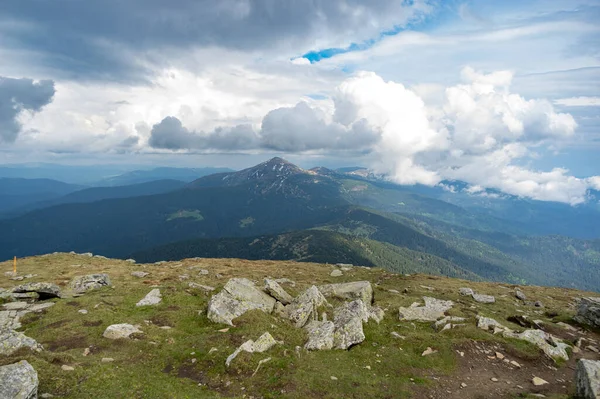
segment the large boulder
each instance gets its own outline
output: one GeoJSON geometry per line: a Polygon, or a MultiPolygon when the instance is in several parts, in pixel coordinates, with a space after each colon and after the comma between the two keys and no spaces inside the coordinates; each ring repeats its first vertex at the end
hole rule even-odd
{"type": "Polygon", "coordinates": [[[257,352],[261,353],[271,348],[277,344],[277,341],[272,337],[270,333],[266,332],[255,341],[251,340],[246,341],[231,354],[226,360],[226,366],[229,366],[232,361],[243,351],[251,353],[257,352]]]}
{"type": "Polygon", "coordinates": [[[0,331],[0,355],[10,356],[11,355],[18,350],[22,348],[30,348],[30,349],[38,352],[42,350],[42,346],[33,339],[27,336],[20,332],[15,331],[11,329],[4,329],[0,331]]]}
{"type": "Polygon", "coordinates": [[[297,328],[303,327],[309,321],[309,317],[316,321],[318,314],[318,307],[327,304],[327,301],[316,286],[313,285],[306,290],[292,301],[285,309],[285,313],[290,320],[294,323],[297,328]]]}
{"type": "Polygon", "coordinates": [[[531,343],[537,346],[549,357],[553,359],[559,358],[565,360],[569,360],[568,354],[566,350],[569,346],[556,337],[541,330],[536,330],[531,329],[518,333],[507,331],[503,332],[503,336],[523,340],[531,343]]]}
{"type": "Polygon", "coordinates": [[[110,339],[127,339],[131,337],[131,335],[141,333],[143,332],[136,326],[129,324],[124,323],[122,324],[116,324],[108,326],[104,332],[103,337],[110,339]]]}
{"type": "Polygon", "coordinates": [[[334,337],[334,347],[338,349],[346,349],[353,345],[363,342],[365,338],[362,323],[369,321],[369,310],[362,300],[358,299],[357,300],[347,303],[339,307],[334,310],[334,324],[335,328],[334,337]]]}
{"type": "Polygon", "coordinates": [[[38,375],[34,368],[26,361],[22,360],[20,362],[0,367],[0,398],[5,399],[36,399],[38,390],[38,375]]]}
{"type": "Polygon", "coordinates": [[[142,299],[136,304],[137,307],[144,306],[150,306],[159,304],[162,300],[162,297],[159,289],[153,289],[142,299]]]}
{"type": "Polygon", "coordinates": [[[222,291],[211,298],[208,305],[207,317],[213,322],[233,325],[233,320],[250,310],[259,309],[267,313],[271,313],[275,307],[276,300],[257,288],[250,280],[243,278],[233,278],[228,281],[222,291]]]}
{"type": "Polygon", "coordinates": [[[597,328],[600,328],[600,297],[586,297],[581,299],[578,305],[577,314],[574,318],[577,321],[584,324],[590,325],[597,328]]]}
{"type": "Polygon", "coordinates": [[[83,293],[89,290],[101,288],[107,286],[111,286],[111,282],[109,276],[106,274],[92,274],[88,275],[76,277],[71,281],[70,286],[73,291],[77,293],[83,293]]]}
{"type": "Polygon", "coordinates": [[[600,361],[582,359],[577,362],[576,381],[576,397],[583,399],[596,399],[600,398],[600,361]]]}
{"type": "Polygon", "coordinates": [[[370,281],[358,281],[355,282],[332,284],[323,285],[318,287],[319,291],[326,297],[333,297],[348,300],[361,299],[366,305],[370,305],[373,301],[373,290],[370,281]]]}
{"type": "Polygon", "coordinates": [[[56,285],[51,283],[43,282],[36,283],[29,283],[18,286],[13,288],[12,291],[14,293],[26,293],[33,292],[38,294],[40,299],[46,299],[50,298],[61,297],[61,293],[60,288],[56,285]]]}
{"type": "Polygon", "coordinates": [[[291,303],[293,301],[293,297],[289,294],[274,280],[266,278],[264,281],[265,283],[265,291],[273,297],[284,305],[291,303]]]}
{"type": "Polygon", "coordinates": [[[335,326],[333,322],[329,321],[310,321],[305,327],[308,334],[308,340],[304,347],[306,350],[328,350],[333,348],[334,342],[334,336],[335,326]]]}
{"type": "Polygon", "coordinates": [[[454,304],[451,300],[441,300],[429,297],[423,297],[425,304],[421,307],[419,303],[414,303],[409,307],[399,307],[399,316],[400,320],[412,321],[412,320],[428,322],[433,322],[440,318],[444,317],[447,310],[451,309],[454,304]]]}

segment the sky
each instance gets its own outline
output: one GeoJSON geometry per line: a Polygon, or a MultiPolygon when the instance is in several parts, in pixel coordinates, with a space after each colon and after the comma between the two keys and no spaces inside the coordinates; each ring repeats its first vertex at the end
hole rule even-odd
{"type": "Polygon", "coordinates": [[[276,155],[305,166],[366,166],[400,184],[436,185],[449,179],[470,183],[473,192],[486,187],[521,197],[574,204],[589,201],[589,189],[600,190],[600,23],[600,0],[542,0],[520,1],[448,0],[217,0],[102,0],[41,2],[34,0],[3,0],[0,4],[0,163],[49,162],[68,164],[150,164],[165,166],[226,166],[241,169],[276,155]]]}

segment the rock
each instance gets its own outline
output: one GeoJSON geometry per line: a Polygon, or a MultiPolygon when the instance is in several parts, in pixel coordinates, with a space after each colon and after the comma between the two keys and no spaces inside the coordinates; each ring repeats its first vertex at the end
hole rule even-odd
{"type": "Polygon", "coordinates": [[[540,301],[535,301],[534,304],[535,307],[543,308],[544,306],[542,302],[540,301]]]}
{"type": "Polygon", "coordinates": [[[556,325],[564,329],[569,331],[576,332],[578,331],[578,329],[570,325],[563,322],[560,322],[556,323],[556,325]]]}
{"type": "Polygon", "coordinates": [[[59,298],[61,297],[61,293],[60,289],[57,285],[45,282],[40,282],[38,283],[29,283],[18,286],[12,289],[12,293],[23,293],[34,292],[38,294],[40,299],[46,299],[58,297],[59,298]]]}
{"type": "Polygon", "coordinates": [[[295,287],[296,283],[293,281],[287,278],[281,278],[273,280],[280,284],[288,284],[293,287],[295,287]]]}
{"type": "Polygon", "coordinates": [[[290,304],[293,300],[293,297],[284,290],[276,281],[267,278],[264,279],[265,287],[264,286],[265,291],[284,305],[290,304]]]}
{"type": "Polygon", "coordinates": [[[585,359],[580,359],[577,364],[576,375],[576,397],[583,399],[595,399],[600,398],[600,361],[589,360],[585,359]]]}
{"type": "Polygon", "coordinates": [[[2,305],[5,310],[21,310],[25,309],[30,305],[26,302],[9,302],[9,303],[2,305]]]}
{"type": "Polygon", "coordinates": [[[473,293],[472,296],[473,299],[478,302],[483,303],[494,303],[495,301],[495,297],[490,295],[477,294],[473,293]]]}
{"type": "Polygon", "coordinates": [[[583,324],[586,324],[600,329],[600,297],[583,297],[579,302],[577,309],[577,315],[573,318],[577,321],[583,324]]]}
{"type": "Polygon", "coordinates": [[[150,306],[159,304],[162,300],[162,297],[159,289],[153,289],[141,300],[135,305],[138,306],[150,306]]]}
{"type": "Polygon", "coordinates": [[[140,278],[143,278],[149,275],[150,273],[142,271],[135,271],[131,273],[131,277],[132,276],[140,278]]]}
{"type": "Polygon", "coordinates": [[[331,277],[339,277],[343,275],[343,273],[342,271],[338,269],[334,269],[330,274],[331,277]]]}
{"type": "Polygon", "coordinates": [[[114,362],[114,359],[112,358],[102,358],[101,361],[103,363],[107,363],[114,362]]]}
{"type": "Polygon", "coordinates": [[[514,361],[510,361],[510,364],[518,368],[521,368],[521,365],[517,362],[513,360],[514,361]]]}
{"type": "Polygon", "coordinates": [[[451,316],[447,316],[437,321],[433,324],[433,328],[437,331],[453,328],[453,326],[457,326],[460,324],[454,324],[456,323],[460,323],[465,321],[467,319],[460,317],[451,316]]]}
{"type": "Polygon", "coordinates": [[[71,281],[70,286],[75,293],[83,293],[87,291],[92,289],[96,289],[107,286],[111,286],[110,277],[106,274],[92,274],[88,275],[76,277],[71,281]]]}
{"type": "Polygon", "coordinates": [[[454,304],[452,301],[444,300],[428,297],[423,297],[425,305],[420,307],[418,303],[413,303],[409,308],[403,307],[399,307],[399,316],[400,320],[404,320],[431,321],[435,321],[440,318],[444,317],[444,313],[451,308],[454,304]]]}
{"type": "Polygon", "coordinates": [[[433,350],[431,347],[427,347],[425,351],[422,354],[423,357],[426,356],[436,353],[437,353],[437,350],[433,350]]]}
{"type": "Polygon", "coordinates": [[[334,342],[334,334],[335,326],[333,322],[329,321],[312,321],[305,326],[305,328],[308,334],[308,340],[304,347],[306,350],[329,350],[333,348],[334,342]]]}
{"type": "Polygon", "coordinates": [[[503,336],[522,340],[529,342],[539,347],[548,356],[552,358],[561,358],[565,360],[569,360],[569,358],[566,350],[569,346],[556,337],[541,330],[526,330],[521,333],[516,333],[509,331],[504,331],[503,336]]]}
{"type": "Polygon", "coordinates": [[[480,316],[476,316],[478,321],[477,326],[479,328],[488,331],[494,331],[492,332],[496,333],[499,331],[511,331],[511,330],[501,324],[494,319],[486,317],[480,316]]]}
{"type": "Polygon", "coordinates": [[[340,306],[334,310],[334,324],[335,328],[334,337],[334,347],[338,349],[347,349],[351,346],[363,342],[365,338],[362,323],[369,321],[369,310],[362,300],[358,299],[340,306]]]}
{"type": "Polygon", "coordinates": [[[316,320],[318,316],[318,307],[324,305],[328,302],[317,287],[313,285],[310,287],[297,297],[286,307],[285,312],[288,318],[294,323],[297,328],[303,327],[307,322],[311,316],[316,320]]]}
{"type": "Polygon", "coordinates": [[[459,290],[459,294],[465,296],[470,296],[474,294],[474,291],[470,288],[460,288],[459,290]]]}
{"type": "Polygon", "coordinates": [[[85,253],[78,254],[81,256],[92,257],[93,257],[93,254],[89,252],[85,253]]]}
{"type": "Polygon", "coordinates": [[[347,300],[361,299],[366,305],[370,305],[373,301],[373,289],[369,281],[359,281],[355,282],[323,285],[318,287],[319,291],[326,297],[332,297],[347,300]]]}
{"type": "Polygon", "coordinates": [[[215,288],[213,287],[200,284],[192,282],[191,281],[188,285],[189,288],[194,289],[198,289],[207,292],[211,292],[215,290],[215,288]]]}
{"type": "Polygon", "coordinates": [[[276,345],[277,343],[270,333],[266,332],[255,341],[249,340],[245,342],[233,353],[226,359],[226,366],[228,367],[233,360],[237,357],[237,355],[243,351],[251,353],[259,352],[262,353],[276,345]]]}
{"type": "Polygon", "coordinates": [[[498,382],[499,380],[497,378],[493,377],[491,379],[492,382],[498,382]]]}
{"type": "Polygon", "coordinates": [[[75,369],[74,367],[66,365],[62,365],[61,368],[64,371],[74,371],[75,369]]]}
{"type": "Polygon", "coordinates": [[[209,271],[205,269],[199,269],[198,272],[199,275],[208,275],[209,273],[209,271]]]}
{"type": "Polygon", "coordinates": [[[533,385],[535,386],[539,386],[543,385],[548,384],[548,382],[538,377],[536,377],[534,376],[532,380],[533,385]]]}
{"type": "Polygon", "coordinates": [[[0,366],[0,398],[7,399],[36,399],[38,391],[38,377],[37,373],[31,365],[27,361],[23,360],[20,362],[4,366],[0,366]]]}
{"type": "Polygon", "coordinates": [[[505,358],[505,357],[502,353],[498,352],[495,352],[496,359],[497,358],[501,360],[505,358]]]}
{"type": "Polygon", "coordinates": [[[517,288],[515,291],[515,297],[519,299],[520,300],[525,301],[527,298],[525,294],[520,290],[517,288]]]}
{"type": "Polygon", "coordinates": [[[110,339],[122,339],[129,338],[133,334],[141,333],[143,332],[137,328],[139,327],[124,323],[122,324],[116,324],[108,326],[104,332],[103,337],[110,339]]]}
{"type": "Polygon", "coordinates": [[[250,280],[243,278],[234,278],[229,280],[222,291],[211,298],[209,302],[207,316],[213,322],[233,325],[232,320],[240,316],[250,310],[259,309],[267,313],[271,313],[275,307],[276,300],[258,289],[250,280]]]}
{"type": "Polygon", "coordinates": [[[126,259],[125,261],[133,264],[134,263],[136,263],[136,260],[134,259],[128,258],[130,259],[126,259]]]}
{"type": "Polygon", "coordinates": [[[79,311],[78,309],[78,313],[86,315],[84,314],[88,314],[88,310],[84,309],[80,309],[79,311]]]}
{"type": "Polygon", "coordinates": [[[337,381],[338,379],[338,378],[334,376],[330,376],[330,379],[333,381],[337,381]]]}
{"type": "Polygon", "coordinates": [[[18,350],[22,348],[30,348],[30,349],[38,352],[42,350],[42,346],[33,339],[27,336],[20,332],[15,331],[11,329],[0,330],[0,355],[9,356],[18,350]]]}

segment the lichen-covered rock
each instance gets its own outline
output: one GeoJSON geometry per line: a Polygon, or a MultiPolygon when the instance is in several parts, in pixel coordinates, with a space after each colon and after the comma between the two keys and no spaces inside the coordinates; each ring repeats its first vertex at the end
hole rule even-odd
{"type": "Polygon", "coordinates": [[[162,300],[162,297],[159,289],[152,289],[147,295],[136,304],[136,306],[140,307],[141,306],[150,306],[159,304],[162,300]]]}
{"type": "Polygon", "coordinates": [[[367,306],[359,299],[345,304],[339,307],[334,310],[334,324],[335,328],[334,335],[334,347],[338,349],[347,349],[353,345],[363,342],[365,338],[362,323],[368,321],[369,317],[367,306]]]}
{"type": "Polygon", "coordinates": [[[477,302],[484,303],[494,303],[495,301],[495,297],[490,295],[478,294],[474,293],[470,296],[477,302]]]}
{"type": "Polygon", "coordinates": [[[207,317],[213,322],[233,325],[233,320],[250,310],[259,309],[267,313],[271,313],[275,307],[276,300],[258,289],[250,280],[243,278],[235,278],[229,280],[222,291],[211,298],[208,305],[207,317]]]}
{"type": "Polygon", "coordinates": [[[433,324],[433,328],[437,331],[440,331],[452,328],[455,326],[459,326],[460,325],[456,323],[463,323],[466,319],[462,317],[451,316],[447,316],[437,321],[433,324]]]}
{"type": "Polygon", "coordinates": [[[4,329],[0,331],[0,355],[4,355],[7,356],[11,355],[18,350],[22,348],[30,348],[30,349],[38,352],[42,350],[42,346],[33,339],[27,336],[20,332],[15,331],[11,329],[4,329]]]}
{"type": "Polygon", "coordinates": [[[255,341],[251,340],[246,341],[231,354],[226,360],[226,366],[228,367],[233,360],[243,351],[251,353],[260,352],[258,353],[264,352],[277,344],[277,341],[272,337],[270,333],[266,332],[255,341]]]}
{"type": "Polygon", "coordinates": [[[14,293],[23,293],[34,292],[38,294],[40,299],[44,299],[57,297],[61,297],[61,293],[60,288],[56,285],[51,283],[43,282],[36,283],[29,283],[18,286],[13,288],[12,291],[14,293]]]}
{"type": "Polygon", "coordinates": [[[484,330],[489,331],[496,333],[500,331],[510,331],[509,329],[498,322],[495,319],[481,316],[477,316],[477,327],[484,330]]]}
{"type": "Polygon", "coordinates": [[[303,327],[308,321],[311,316],[315,321],[318,316],[318,307],[327,303],[328,302],[316,286],[311,286],[291,302],[286,308],[286,313],[289,319],[294,323],[297,328],[303,327]]]}
{"type": "Polygon", "coordinates": [[[432,322],[444,317],[447,310],[451,309],[454,304],[452,301],[446,300],[441,300],[429,297],[423,297],[425,303],[422,307],[418,303],[414,303],[409,307],[399,307],[399,316],[400,320],[405,320],[410,321],[412,320],[428,322],[432,322]]]}
{"type": "Polygon", "coordinates": [[[578,305],[577,314],[574,318],[578,322],[596,327],[596,328],[600,328],[600,297],[586,297],[581,299],[578,305]]]}
{"type": "Polygon", "coordinates": [[[80,276],[73,279],[70,284],[71,289],[76,293],[83,293],[89,290],[101,288],[107,286],[111,286],[111,282],[109,276],[106,274],[92,274],[90,275],[80,276]]]}
{"type": "Polygon", "coordinates": [[[293,297],[289,294],[274,280],[266,278],[264,281],[265,283],[265,291],[273,297],[284,305],[290,304],[293,300],[293,297]]]}
{"type": "Polygon", "coordinates": [[[36,399],[38,391],[38,375],[34,368],[26,361],[22,360],[20,362],[0,367],[0,398],[5,399],[36,399]]]}
{"type": "Polygon", "coordinates": [[[569,346],[556,337],[541,330],[536,330],[531,329],[523,331],[522,333],[516,333],[509,331],[504,331],[503,336],[523,340],[531,343],[537,346],[548,356],[552,358],[560,358],[565,360],[569,360],[569,358],[566,350],[569,346]]]}
{"type": "Polygon", "coordinates": [[[576,397],[583,399],[596,399],[600,398],[600,361],[589,360],[585,359],[580,359],[577,364],[576,379],[576,397]]]}
{"type": "Polygon", "coordinates": [[[459,289],[459,294],[465,296],[470,296],[474,294],[474,291],[470,288],[469,288],[464,287],[459,289]]]}
{"type": "Polygon", "coordinates": [[[228,292],[233,298],[243,302],[250,302],[254,304],[259,308],[269,313],[271,313],[275,304],[276,300],[265,293],[256,287],[253,282],[245,278],[233,278],[228,281],[224,287],[224,291],[228,292]]]}
{"type": "Polygon", "coordinates": [[[104,332],[103,337],[110,339],[125,339],[129,338],[133,334],[142,333],[142,331],[136,326],[126,323],[121,324],[116,324],[108,326],[104,332]]]}
{"type": "Polygon", "coordinates": [[[358,281],[354,282],[322,285],[318,287],[319,291],[326,297],[332,297],[349,300],[360,299],[366,304],[369,305],[373,302],[373,290],[370,281],[358,281]]]}
{"type": "Polygon", "coordinates": [[[308,334],[308,340],[304,347],[306,350],[329,350],[333,348],[334,342],[334,336],[335,326],[333,322],[329,321],[312,321],[305,326],[305,328],[308,334]]]}

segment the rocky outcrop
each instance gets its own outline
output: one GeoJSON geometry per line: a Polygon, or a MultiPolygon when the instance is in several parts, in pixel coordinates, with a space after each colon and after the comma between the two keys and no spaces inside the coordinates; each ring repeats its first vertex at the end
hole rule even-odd
{"type": "Polygon", "coordinates": [[[276,300],[257,288],[250,280],[243,278],[233,278],[228,281],[222,291],[211,298],[209,302],[207,316],[213,322],[233,325],[233,320],[250,310],[259,309],[267,313],[272,313],[276,300]]]}
{"type": "Polygon", "coordinates": [[[318,287],[319,291],[326,297],[333,297],[345,300],[361,299],[366,305],[370,305],[373,301],[373,290],[370,281],[358,281],[354,282],[322,285],[318,287]]]}
{"type": "Polygon", "coordinates": [[[70,286],[73,291],[80,294],[85,292],[89,290],[101,288],[107,286],[111,286],[111,282],[109,276],[106,274],[92,274],[88,275],[76,277],[71,281],[70,286]]]}
{"type": "Polygon", "coordinates": [[[264,281],[265,285],[265,291],[274,298],[280,302],[284,305],[287,305],[293,301],[293,297],[289,294],[274,280],[266,278],[264,281]]]}
{"type": "Polygon", "coordinates": [[[272,337],[270,333],[266,332],[255,341],[251,340],[246,341],[239,347],[233,353],[227,357],[226,362],[227,368],[235,358],[243,351],[251,353],[259,352],[264,352],[270,349],[277,344],[277,341],[272,337]]]}
{"type": "Polygon", "coordinates": [[[38,375],[34,368],[26,361],[22,360],[20,362],[0,367],[0,398],[7,399],[36,399],[38,391],[38,375]]]}
{"type": "Polygon", "coordinates": [[[576,381],[576,397],[582,399],[596,399],[600,398],[600,361],[582,359],[577,362],[576,381]]]}
{"type": "Polygon", "coordinates": [[[400,320],[412,321],[412,320],[428,322],[433,322],[445,316],[445,312],[450,309],[455,304],[451,301],[438,299],[429,297],[423,297],[425,304],[421,307],[419,303],[414,303],[409,307],[399,307],[399,316],[400,320]]]}
{"type": "Polygon", "coordinates": [[[573,318],[577,321],[583,324],[586,324],[600,329],[600,297],[586,297],[581,299],[578,305],[577,310],[577,315],[573,318]]]}
{"type": "Polygon", "coordinates": [[[17,351],[22,348],[28,348],[34,351],[40,352],[43,349],[41,345],[37,343],[37,341],[31,338],[20,332],[15,331],[11,329],[4,329],[0,331],[0,355],[9,356],[17,351]]]}
{"type": "Polygon", "coordinates": [[[138,327],[130,324],[122,323],[124,324],[116,324],[108,326],[104,332],[103,337],[110,339],[126,339],[130,338],[132,334],[136,334],[143,333],[138,327]]]}
{"type": "Polygon", "coordinates": [[[37,293],[40,300],[52,298],[61,297],[61,293],[60,288],[56,285],[51,283],[43,282],[39,282],[37,283],[29,283],[18,286],[13,288],[12,291],[14,293],[28,293],[32,292],[37,293]]]}
{"type": "Polygon", "coordinates": [[[137,307],[144,306],[150,306],[159,304],[162,300],[162,297],[159,289],[153,289],[142,299],[136,304],[137,307]]]}

